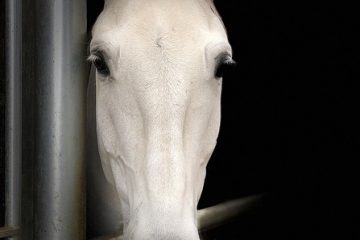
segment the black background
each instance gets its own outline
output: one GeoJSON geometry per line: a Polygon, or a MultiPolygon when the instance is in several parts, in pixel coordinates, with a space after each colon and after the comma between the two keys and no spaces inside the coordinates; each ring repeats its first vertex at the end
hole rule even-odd
{"type": "MultiPolygon", "coordinates": [[[[236,68],[227,72],[224,77],[222,104],[222,123],[217,147],[209,164],[207,177],[199,208],[206,207],[229,199],[261,193],[265,193],[265,198],[257,210],[249,213],[237,222],[231,224],[214,233],[213,239],[325,239],[329,238],[344,239],[360,239],[359,190],[359,169],[355,163],[360,160],[359,119],[358,115],[360,90],[359,83],[359,42],[359,15],[354,5],[344,2],[269,1],[253,1],[219,0],[215,3],[227,29],[230,42],[233,48],[234,57],[238,64],[236,68]]],[[[98,1],[100,8],[89,5],[89,16],[95,16],[102,5],[98,1]]]]}
{"type": "Polygon", "coordinates": [[[359,169],[355,163],[360,160],[359,147],[359,79],[359,53],[359,16],[354,5],[343,2],[312,2],[244,1],[215,1],[227,29],[238,67],[224,78],[222,126],[217,149],[208,169],[208,176],[200,206],[206,206],[223,199],[241,196],[259,192],[267,192],[262,208],[241,221],[228,233],[216,239],[325,239],[329,238],[342,239],[360,239],[359,190],[359,169]]]}

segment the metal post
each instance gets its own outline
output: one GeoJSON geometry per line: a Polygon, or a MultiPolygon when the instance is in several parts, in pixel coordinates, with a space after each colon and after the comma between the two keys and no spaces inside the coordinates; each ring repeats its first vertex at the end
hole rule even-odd
{"type": "Polygon", "coordinates": [[[84,196],[84,150],[86,85],[88,76],[86,58],[87,37],[86,32],[86,0],[34,0],[36,15],[36,59],[37,103],[36,107],[37,113],[35,171],[35,226],[33,239],[40,240],[78,240],[85,239],[84,196]]]}
{"type": "Polygon", "coordinates": [[[21,83],[22,81],[21,76],[22,64],[21,59],[22,47],[22,22],[21,0],[7,0],[5,9],[6,19],[5,35],[6,69],[6,127],[5,125],[6,133],[6,158],[5,156],[6,162],[5,205],[5,225],[12,229],[16,229],[20,226],[21,192],[21,152],[22,147],[21,143],[22,125],[22,108],[21,102],[22,98],[21,83]]]}

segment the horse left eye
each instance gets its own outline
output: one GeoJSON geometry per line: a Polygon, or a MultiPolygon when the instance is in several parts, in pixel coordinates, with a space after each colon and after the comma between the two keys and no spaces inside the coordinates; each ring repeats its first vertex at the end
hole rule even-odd
{"type": "Polygon", "coordinates": [[[105,76],[108,76],[110,73],[109,69],[107,65],[103,59],[101,58],[96,59],[94,62],[93,62],[98,72],[99,73],[105,76]]]}
{"type": "Polygon", "coordinates": [[[234,67],[235,66],[235,62],[233,60],[229,61],[231,60],[224,60],[226,61],[221,61],[216,68],[215,75],[216,79],[221,79],[223,76],[224,72],[225,72],[230,68],[234,67]]]}

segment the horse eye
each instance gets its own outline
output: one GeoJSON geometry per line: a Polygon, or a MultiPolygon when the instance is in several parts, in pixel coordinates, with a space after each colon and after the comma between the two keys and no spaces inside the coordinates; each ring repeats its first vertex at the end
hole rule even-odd
{"type": "Polygon", "coordinates": [[[100,58],[95,59],[93,63],[96,68],[98,72],[99,73],[105,76],[109,75],[110,73],[109,69],[107,65],[103,59],[99,57],[100,58]]]}
{"type": "Polygon", "coordinates": [[[218,79],[222,78],[224,73],[230,68],[234,67],[235,66],[235,62],[232,60],[224,60],[222,61],[218,64],[216,68],[215,75],[216,79],[218,79]]]}

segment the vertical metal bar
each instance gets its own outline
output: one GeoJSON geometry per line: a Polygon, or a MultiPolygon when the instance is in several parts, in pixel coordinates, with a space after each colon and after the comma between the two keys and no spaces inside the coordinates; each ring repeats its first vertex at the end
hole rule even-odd
{"type": "Polygon", "coordinates": [[[36,48],[37,110],[36,145],[35,178],[35,219],[34,240],[78,240],[85,239],[84,215],[85,211],[84,196],[84,160],[85,108],[86,86],[88,74],[86,60],[87,37],[86,32],[86,0],[35,0],[36,22],[36,48]]]}
{"type": "Polygon", "coordinates": [[[8,226],[19,227],[20,223],[21,195],[21,152],[22,147],[21,143],[22,127],[22,106],[21,102],[22,98],[22,89],[21,91],[22,81],[21,68],[22,64],[21,60],[22,48],[22,9],[21,0],[7,0],[5,9],[6,19],[5,34],[6,70],[6,127],[6,151],[6,165],[5,202],[5,224],[8,226]]]}

